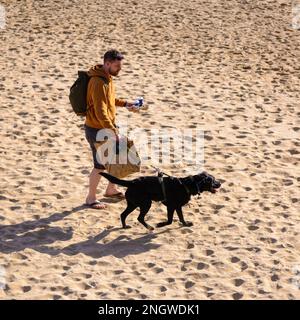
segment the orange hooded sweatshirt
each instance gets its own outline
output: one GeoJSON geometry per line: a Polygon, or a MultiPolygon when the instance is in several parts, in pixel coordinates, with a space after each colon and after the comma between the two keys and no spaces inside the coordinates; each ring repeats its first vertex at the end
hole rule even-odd
{"type": "Polygon", "coordinates": [[[87,111],[85,124],[89,127],[100,129],[106,128],[111,129],[117,134],[118,130],[117,130],[115,122],[116,112],[116,106],[125,106],[126,102],[125,100],[117,99],[115,97],[115,88],[111,76],[106,73],[105,72],[102,65],[97,65],[88,70],[88,75],[91,77],[88,84],[87,95],[87,111]],[[106,78],[107,82],[100,78],[101,77],[106,78]]]}

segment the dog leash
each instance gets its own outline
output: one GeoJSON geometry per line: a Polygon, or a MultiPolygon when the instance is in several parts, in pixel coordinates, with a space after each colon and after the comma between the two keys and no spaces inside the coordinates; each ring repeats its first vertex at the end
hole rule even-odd
{"type": "Polygon", "coordinates": [[[163,179],[163,178],[162,176],[158,176],[159,181],[161,185],[163,196],[164,198],[161,202],[167,201],[165,186],[163,179]]]}
{"type": "Polygon", "coordinates": [[[163,175],[166,175],[170,177],[170,176],[161,171],[160,168],[155,167],[151,165],[151,167],[152,167],[156,170],[158,175],[158,179],[162,189],[163,197],[164,197],[162,201],[161,202],[167,201],[165,186],[163,178],[163,175]]]}

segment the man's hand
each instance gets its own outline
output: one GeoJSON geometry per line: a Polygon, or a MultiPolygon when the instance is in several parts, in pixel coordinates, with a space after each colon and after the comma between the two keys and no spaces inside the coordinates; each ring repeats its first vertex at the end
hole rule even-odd
{"type": "Polygon", "coordinates": [[[139,107],[137,107],[133,104],[135,103],[131,103],[127,102],[126,104],[126,108],[131,112],[139,113],[140,109],[139,111],[139,107]]]}
{"type": "Polygon", "coordinates": [[[119,133],[114,136],[110,138],[114,141],[116,141],[120,143],[127,139],[126,136],[122,135],[120,135],[119,133]]]}

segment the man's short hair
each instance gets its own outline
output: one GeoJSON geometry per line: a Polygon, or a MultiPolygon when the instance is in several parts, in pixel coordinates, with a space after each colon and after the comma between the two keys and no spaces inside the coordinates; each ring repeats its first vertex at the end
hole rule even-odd
{"type": "Polygon", "coordinates": [[[119,51],[112,49],[114,50],[111,50],[107,51],[104,55],[104,62],[109,61],[122,60],[124,59],[124,57],[119,51]]]}

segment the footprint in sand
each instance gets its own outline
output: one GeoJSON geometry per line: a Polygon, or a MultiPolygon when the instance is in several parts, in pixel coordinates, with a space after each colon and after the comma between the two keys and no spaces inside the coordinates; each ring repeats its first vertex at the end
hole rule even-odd
{"type": "Polygon", "coordinates": [[[197,269],[199,270],[208,269],[209,267],[210,266],[204,263],[200,262],[199,264],[198,262],[197,269]]]}
{"type": "Polygon", "coordinates": [[[251,231],[254,231],[260,228],[258,227],[260,226],[252,226],[254,225],[250,226],[247,228],[251,231]]]}
{"type": "Polygon", "coordinates": [[[162,268],[156,268],[154,269],[157,274],[162,272],[165,270],[162,268]]]}
{"type": "Polygon", "coordinates": [[[247,269],[248,267],[248,265],[244,262],[242,260],[241,265],[241,271],[243,271],[247,269]]]}
{"type": "Polygon", "coordinates": [[[231,260],[232,263],[236,263],[240,261],[241,260],[237,257],[232,257],[231,260]]]}
{"type": "Polygon", "coordinates": [[[114,274],[118,275],[124,273],[124,270],[116,270],[115,269],[114,274]]]}
{"type": "Polygon", "coordinates": [[[183,271],[187,271],[187,269],[184,264],[183,266],[182,264],[181,271],[185,272],[183,271]]]}
{"type": "Polygon", "coordinates": [[[64,295],[68,296],[69,295],[74,293],[74,291],[68,287],[64,287],[63,289],[64,295]]]}
{"type": "Polygon", "coordinates": [[[187,249],[191,249],[195,247],[193,243],[188,243],[187,245],[187,249]]]}
{"type": "Polygon", "coordinates": [[[147,266],[149,268],[153,268],[155,265],[155,263],[148,263],[147,266]]]}
{"type": "Polygon", "coordinates": [[[210,249],[206,250],[206,255],[209,256],[213,255],[214,253],[214,251],[212,250],[208,250],[210,249]]]}
{"type": "Polygon", "coordinates": [[[237,286],[241,286],[245,281],[242,279],[234,279],[234,285],[237,286]]]}
{"type": "Polygon", "coordinates": [[[69,266],[63,266],[63,270],[67,271],[71,269],[71,267],[69,266]]]}
{"type": "Polygon", "coordinates": [[[187,281],[185,284],[185,288],[188,289],[192,288],[195,284],[195,282],[191,281],[187,281]]]}
{"type": "Polygon", "coordinates": [[[168,289],[164,286],[161,286],[160,289],[161,292],[166,292],[167,290],[168,289]]]}
{"type": "Polygon", "coordinates": [[[271,280],[274,282],[279,281],[280,278],[279,277],[277,274],[275,274],[271,276],[271,280]]]}
{"type": "Polygon", "coordinates": [[[232,296],[234,300],[240,300],[243,296],[243,294],[241,293],[234,293],[232,296]]]}
{"type": "Polygon", "coordinates": [[[23,286],[22,289],[24,293],[31,291],[31,286],[23,286]]]}

